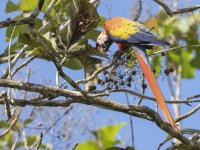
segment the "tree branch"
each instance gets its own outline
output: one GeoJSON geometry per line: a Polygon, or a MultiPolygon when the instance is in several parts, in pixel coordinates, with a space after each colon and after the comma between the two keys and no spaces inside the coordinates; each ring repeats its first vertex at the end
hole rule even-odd
{"type": "Polygon", "coordinates": [[[193,6],[185,8],[175,10],[171,10],[167,4],[160,0],[152,0],[155,2],[161,6],[162,6],[165,11],[168,15],[172,17],[173,15],[177,14],[181,14],[185,13],[192,12],[200,8],[200,5],[193,6]]]}
{"type": "Polygon", "coordinates": [[[14,126],[18,119],[18,117],[15,117],[15,118],[11,123],[8,129],[6,129],[0,136],[0,140],[2,138],[12,130],[14,126]]]}
{"type": "Polygon", "coordinates": [[[178,122],[190,116],[196,112],[200,109],[200,104],[198,105],[190,111],[188,113],[184,114],[179,117],[175,119],[175,122],[178,122]]]}
{"type": "Polygon", "coordinates": [[[38,15],[42,8],[44,3],[44,0],[39,0],[37,6],[30,16],[25,18],[14,20],[6,19],[8,20],[0,22],[0,28],[4,28],[9,26],[13,26],[25,24],[33,24],[35,23],[35,19],[38,15]]]}
{"type": "MultiPolygon", "coordinates": [[[[90,93],[86,99],[80,92],[67,90],[49,86],[45,86],[37,84],[21,82],[19,81],[15,81],[3,79],[0,79],[0,86],[14,88],[19,90],[23,90],[40,93],[42,94],[58,96],[71,97],[64,103],[67,107],[68,106],[72,103],[79,103],[96,106],[102,108],[106,109],[120,112],[148,120],[151,120],[155,122],[159,128],[160,128],[169,134],[176,138],[182,142],[187,145],[189,145],[192,147],[198,147],[199,149],[199,145],[195,143],[194,145],[194,143],[183,136],[178,132],[174,131],[168,123],[164,122],[160,116],[153,110],[145,106],[129,105],[121,104],[111,100],[105,98],[99,97],[97,97],[93,98],[89,96],[93,96],[90,93]]],[[[24,101],[24,105],[28,103],[37,103],[39,102],[36,102],[24,101]]],[[[49,101],[45,103],[50,103],[49,101]]],[[[17,105],[17,102],[14,104],[17,105]]],[[[45,102],[41,102],[39,103],[44,103],[45,102]]]]}

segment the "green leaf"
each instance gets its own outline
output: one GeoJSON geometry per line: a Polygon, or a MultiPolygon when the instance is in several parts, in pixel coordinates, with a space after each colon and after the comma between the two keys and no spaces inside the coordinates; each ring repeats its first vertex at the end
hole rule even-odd
{"type": "Polygon", "coordinates": [[[30,135],[26,137],[28,146],[30,146],[34,144],[37,140],[37,136],[35,135],[30,135]]]}
{"type": "Polygon", "coordinates": [[[23,127],[25,128],[27,124],[31,123],[33,120],[31,119],[26,119],[23,123],[23,127]]]}
{"type": "MultiPolygon", "coordinates": [[[[18,4],[19,5],[19,9],[23,11],[27,11],[25,12],[30,11],[31,11],[35,9],[38,3],[38,1],[36,0],[28,0],[30,1],[24,0],[20,0],[18,4]]],[[[44,4],[42,8],[43,13],[47,8],[52,0],[45,0],[44,4]]],[[[56,3],[57,6],[60,2],[60,0],[58,0],[56,3]]]]}
{"type": "Polygon", "coordinates": [[[187,19],[185,18],[181,18],[177,20],[174,25],[175,25],[176,28],[183,33],[187,33],[190,27],[189,25],[190,25],[187,19]]]}
{"type": "MultiPolygon", "coordinates": [[[[6,31],[6,41],[8,42],[10,39],[13,31],[13,34],[12,39],[16,38],[20,33],[24,33],[28,32],[28,28],[27,25],[18,25],[20,26],[16,26],[14,30],[14,26],[9,26],[6,31]]],[[[18,19],[23,18],[23,15],[21,14],[15,17],[14,18],[14,19],[18,19]]]]}
{"type": "MultiPolygon", "coordinates": [[[[16,42],[12,44],[10,48],[10,52],[14,52],[19,49],[21,48],[21,46],[19,42],[17,40],[16,42]]],[[[8,53],[9,46],[3,51],[7,51],[8,53]]]]}
{"type": "Polygon", "coordinates": [[[73,70],[79,70],[83,68],[82,64],[80,62],[77,58],[73,58],[69,59],[65,64],[64,62],[64,66],[69,68],[73,70]]]}
{"type": "Polygon", "coordinates": [[[154,57],[153,57],[152,61],[151,61],[153,65],[154,70],[155,68],[156,73],[154,74],[159,75],[161,71],[161,63],[162,57],[158,55],[154,57]]]}
{"type": "Polygon", "coordinates": [[[191,64],[193,67],[200,69],[200,51],[196,51],[196,56],[192,59],[191,64]]]}
{"type": "Polygon", "coordinates": [[[182,78],[193,78],[194,76],[195,70],[193,66],[191,65],[192,53],[187,50],[183,50],[182,53],[182,78]]]}
{"type": "Polygon", "coordinates": [[[7,149],[11,149],[12,146],[14,141],[13,142],[14,137],[12,133],[12,132],[7,133],[6,135],[1,138],[0,143],[0,150],[2,146],[3,148],[1,149],[5,149],[6,146],[7,149]]]}
{"type": "Polygon", "coordinates": [[[17,11],[19,8],[19,6],[15,4],[11,1],[8,1],[6,5],[6,9],[5,12],[8,13],[15,11],[17,11]]]}
{"type": "Polygon", "coordinates": [[[0,128],[8,128],[9,127],[9,123],[5,121],[1,120],[0,121],[0,128]]]}
{"type": "Polygon", "coordinates": [[[20,0],[18,4],[19,5],[19,9],[23,11],[29,11],[34,10],[37,5],[38,1],[36,0],[28,0],[30,1],[24,0],[20,0]]]}
{"type": "Polygon", "coordinates": [[[99,21],[98,27],[104,28],[104,23],[107,19],[105,17],[101,16],[100,19],[100,23],[99,21]]]}
{"type": "Polygon", "coordinates": [[[102,128],[97,131],[97,134],[103,145],[105,149],[113,146],[119,143],[120,141],[115,139],[115,137],[119,131],[124,125],[123,123],[119,123],[121,124],[117,124],[112,126],[106,126],[102,128]]]}
{"type": "Polygon", "coordinates": [[[97,30],[94,29],[85,34],[85,37],[88,39],[90,39],[96,42],[97,37],[98,37],[101,32],[97,30]]]}
{"type": "Polygon", "coordinates": [[[30,34],[25,33],[21,33],[19,36],[19,37],[18,41],[23,44],[25,44],[31,47],[35,47],[34,48],[36,47],[40,47],[40,44],[37,43],[30,35],[30,34]]]}
{"type": "MultiPolygon", "coordinates": [[[[117,124],[112,126],[106,126],[102,128],[97,130],[98,131],[94,131],[95,137],[96,135],[99,141],[100,139],[99,143],[100,141],[103,147],[103,149],[107,149],[107,148],[115,146],[115,144],[119,143],[119,141],[114,139],[116,138],[115,137],[121,128],[121,127],[125,125],[123,123],[119,123],[121,124],[117,124]]],[[[100,149],[98,145],[97,146],[96,141],[92,140],[88,140],[84,142],[79,144],[76,149],[77,150],[98,150],[100,149]]]]}
{"type": "Polygon", "coordinates": [[[76,149],[77,150],[99,150],[99,149],[96,143],[92,140],[89,140],[83,143],[79,144],[78,145],[76,149]]]}

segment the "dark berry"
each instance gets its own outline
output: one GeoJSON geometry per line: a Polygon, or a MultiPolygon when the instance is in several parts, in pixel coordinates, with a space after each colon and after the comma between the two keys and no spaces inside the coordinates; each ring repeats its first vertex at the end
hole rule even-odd
{"type": "Polygon", "coordinates": [[[134,75],[137,73],[137,70],[132,70],[131,74],[134,75]]]}
{"type": "Polygon", "coordinates": [[[131,82],[132,81],[132,77],[130,75],[127,79],[128,82],[131,82]]]}
{"type": "Polygon", "coordinates": [[[122,85],[124,85],[124,81],[122,80],[120,80],[119,84],[122,85]]]}
{"type": "Polygon", "coordinates": [[[174,68],[171,67],[169,70],[172,74],[174,72],[174,68]]]}
{"type": "Polygon", "coordinates": [[[118,84],[117,86],[116,84],[115,89],[119,89],[118,84]]]}
{"type": "Polygon", "coordinates": [[[115,86],[118,82],[119,81],[114,80],[114,81],[115,86]]]}
{"type": "Polygon", "coordinates": [[[166,76],[168,76],[170,72],[169,69],[165,69],[164,74],[165,72],[166,76]]]}
{"type": "Polygon", "coordinates": [[[97,83],[100,84],[101,84],[102,80],[101,79],[97,79],[97,83]]]}
{"type": "Polygon", "coordinates": [[[119,75],[119,78],[122,79],[123,79],[123,75],[119,75]]]}
{"type": "Polygon", "coordinates": [[[147,84],[145,83],[143,83],[142,86],[143,89],[146,89],[147,88],[147,84]]]}
{"type": "Polygon", "coordinates": [[[131,83],[127,83],[127,86],[130,87],[131,87],[131,83]]]}

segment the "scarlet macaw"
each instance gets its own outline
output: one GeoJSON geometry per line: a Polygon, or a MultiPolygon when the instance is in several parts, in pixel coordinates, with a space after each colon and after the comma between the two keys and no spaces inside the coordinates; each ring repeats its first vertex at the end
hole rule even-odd
{"type": "Polygon", "coordinates": [[[120,50],[122,50],[126,47],[129,46],[133,47],[134,52],[136,56],[142,70],[156,99],[157,102],[161,108],[166,119],[170,124],[172,128],[178,131],[178,129],[170,112],[166,104],[162,93],[154,75],[151,69],[151,68],[148,57],[146,53],[146,48],[151,48],[155,45],[161,46],[166,45],[170,45],[169,43],[163,40],[161,40],[157,39],[155,35],[150,32],[145,26],[137,22],[121,17],[116,17],[106,21],[105,22],[104,26],[105,30],[98,36],[96,44],[98,50],[102,51],[103,49],[107,49],[113,42],[117,43],[120,50]]]}

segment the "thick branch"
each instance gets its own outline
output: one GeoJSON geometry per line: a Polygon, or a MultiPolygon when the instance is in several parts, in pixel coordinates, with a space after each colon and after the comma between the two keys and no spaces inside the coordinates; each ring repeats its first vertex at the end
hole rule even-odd
{"type": "Polygon", "coordinates": [[[13,26],[25,24],[32,24],[36,21],[35,20],[34,18],[26,17],[28,18],[24,18],[15,20],[8,20],[0,22],[0,28],[4,28],[9,26],[13,26]]]}
{"type": "Polygon", "coordinates": [[[87,98],[84,97],[80,92],[67,90],[49,86],[45,86],[37,84],[27,83],[22,82],[3,79],[0,79],[0,86],[5,87],[9,87],[21,90],[24,90],[49,95],[54,95],[58,96],[71,97],[70,100],[65,102],[69,104],[72,103],[81,103],[89,105],[91,105],[111,110],[125,113],[130,115],[135,116],[149,120],[153,120],[157,125],[160,128],[179,140],[188,145],[191,145],[192,147],[197,146],[195,147],[199,146],[190,141],[179,133],[173,130],[170,125],[163,121],[159,115],[156,112],[149,108],[144,106],[128,105],[121,104],[111,100],[105,98],[99,97],[92,98],[90,94],[89,93],[87,98]]]}

